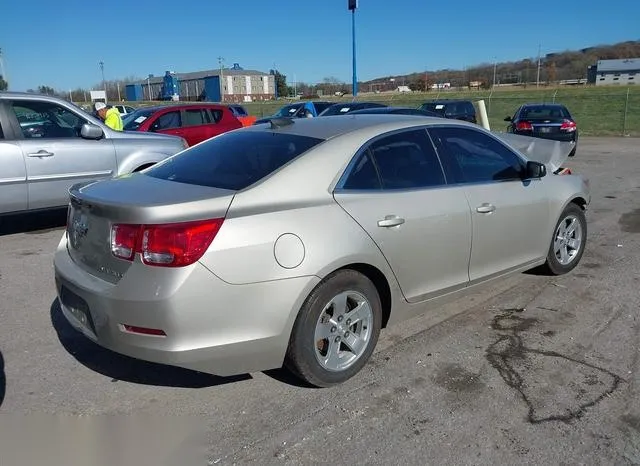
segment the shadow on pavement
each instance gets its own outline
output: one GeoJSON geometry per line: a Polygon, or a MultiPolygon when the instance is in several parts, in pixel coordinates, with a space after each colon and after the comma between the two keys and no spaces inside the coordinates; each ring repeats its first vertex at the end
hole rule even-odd
{"type": "Polygon", "coordinates": [[[65,227],[67,210],[66,207],[64,208],[40,212],[34,212],[23,214],[19,214],[0,216],[0,236],[10,235],[19,233],[36,234],[43,233],[65,227]]]}
{"type": "Polygon", "coordinates": [[[63,314],[57,299],[51,304],[50,313],[52,324],[63,347],[79,362],[88,368],[103,375],[111,378],[113,382],[122,381],[139,384],[183,388],[205,388],[252,379],[248,374],[231,377],[220,377],[180,368],[143,361],[116,353],[99,346],[74,329],[67,321],[63,314]]]}
{"type": "Polygon", "coordinates": [[[1,351],[0,353],[0,408],[2,405],[5,397],[6,389],[6,378],[4,370],[4,361],[3,356],[1,351]]]}
{"type": "Polygon", "coordinates": [[[281,368],[279,369],[275,369],[262,372],[269,377],[279,382],[284,383],[291,386],[302,388],[318,388],[314,386],[305,382],[297,377],[285,368],[281,368]]]}

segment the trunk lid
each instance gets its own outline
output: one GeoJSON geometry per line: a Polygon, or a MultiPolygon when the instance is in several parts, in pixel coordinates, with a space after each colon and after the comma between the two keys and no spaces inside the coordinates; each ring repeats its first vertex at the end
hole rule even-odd
{"type": "Polygon", "coordinates": [[[574,147],[572,143],[519,135],[511,133],[493,133],[495,135],[530,160],[539,162],[544,164],[551,168],[551,172],[558,170],[568,158],[574,147]]]}
{"type": "Polygon", "coordinates": [[[131,175],[72,187],[70,191],[70,202],[67,226],[67,248],[70,256],[78,266],[93,275],[112,283],[117,283],[133,262],[117,258],[111,252],[111,228],[114,223],[135,224],[164,224],[224,217],[236,191],[178,183],[150,177],[139,173],[131,175]]]}

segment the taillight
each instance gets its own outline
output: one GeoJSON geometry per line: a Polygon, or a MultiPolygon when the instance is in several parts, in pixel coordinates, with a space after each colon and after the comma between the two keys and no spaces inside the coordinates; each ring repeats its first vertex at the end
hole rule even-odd
{"type": "Polygon", "coordinates": [[[111,236],[111,251],[114,256],[122,259],[133,260],[137,249],[138,237],[140,229],[139,225],[120,224],[112,225],[111,236]]]}
{"type": "Polygon", "coordinates": [[[574,121],[568,120],[565,119],[559,128],[563,131],[570,132],[576,131],[577,127],[576,123],[574,121]]]}
{"type": "Polygon", "coordinates": [[[140,225],[116,224],[112,226],[111,241],[111,252],[116,257],[127,260],[133,260],[136,253],[141,253],[143,263],[148,265],[170,267],[180,267],[190,265],[199,260],[210,245],[225,219],[212,219],[201,221],[156,225],[140,225]]]}
{"type": "Polygon", "coordinates": [[[530,122],[522,121],[523,122],[518,122],[516,125],[516,129],[519,131],[532,131],[533,129],[532,125],[530,122]]]}

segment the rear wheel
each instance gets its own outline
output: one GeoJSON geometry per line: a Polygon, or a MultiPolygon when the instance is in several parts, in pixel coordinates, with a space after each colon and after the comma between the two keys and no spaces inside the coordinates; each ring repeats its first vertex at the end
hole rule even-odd
{"type": "Polygon", "coordinates": [[[344,382],[359,372],[369,359],[377,343],[382,321],[382,309],[380,299],[374,284],[365,276],[353,270],[340,270],[326,278],[309,296],[302,307],[294,325],[284,365],[297,376],[313,386],[326,387],[344,382]]]}
{"type": "Polygon", "coordinates": [[[547,259],[545,265],[549,272],[555,275],[561,275],[567,273],[577,266],[584,252],[587,236],[587,225],[585,213],[582,208],[575,204],[571,203],[565,209],[556,225],[549,249],[547,259]]]}

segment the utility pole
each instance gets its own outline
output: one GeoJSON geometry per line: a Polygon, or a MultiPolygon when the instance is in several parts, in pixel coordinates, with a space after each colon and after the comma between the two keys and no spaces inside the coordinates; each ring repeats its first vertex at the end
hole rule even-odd
{"type": "Polygon", "coordinates": [[[537,74],[536,86],[538,89],[540,80],[541,58],[541,47],[539,43],[538,55],[537,74]]]}
{"type": "Polygon", "coordinates": [[[4,65],[4,62],[2,53],[2,49],[0,47],[0,75],[2,78],[7,84],[8,87],[9,82],[4,65]]]}
{"type": "Polygon", "coordinates": [[[355,13],[358,6],[358,0],[348,0],[348,7],[352,14],[352,79],[352,91],[354,99],[357,95],[358,91],[357,78],[356,55],[356,44],[355,21],[355,13]]]}
{"type": "Polygon", "coordinates": [[[107,96],[106,82],[104,72],[104,63],[105,62],[101,61],[99,62],[99,66],[101,70],[102,79],[103,89],[105,93],[105,101],[108,101],[107,96]]]}
{"type": "Polygon", "coordinates": [[[219,69],[220,88],[221,94],[221,102],[224,102],[224,89],[223,78],[224,80],[223,71],[223,66],[224,58],[220,56],[218,57],[219,69]]]}

